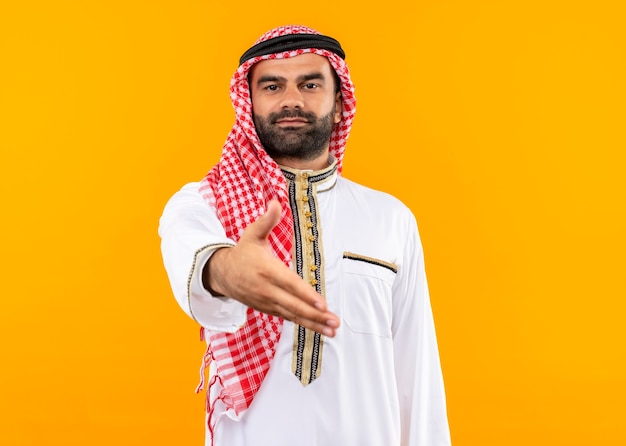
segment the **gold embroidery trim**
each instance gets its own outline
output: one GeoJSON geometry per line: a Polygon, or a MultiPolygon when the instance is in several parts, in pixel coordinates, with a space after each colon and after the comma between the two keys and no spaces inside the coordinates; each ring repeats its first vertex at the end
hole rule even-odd
{"type": "Polygon", "coordinates": [[[371,257],[346,251],[343,254],[343,258],[354,260],[361,261],[380,266],[388,269],[396,273],[398,272],[398,265],[394,263],[371,257]]]}

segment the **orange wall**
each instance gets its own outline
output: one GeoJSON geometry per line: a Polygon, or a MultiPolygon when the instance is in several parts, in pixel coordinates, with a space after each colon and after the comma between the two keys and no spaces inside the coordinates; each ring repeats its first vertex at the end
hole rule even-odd
{"type": "Polygon", "coordinates": [[[345,162],[345,176],[398,195],[413,209],[420,223],[447,387],[450,420],[454,445],[626,445],[623,404],[626,399],[625,315],[626,305],[626,129],[626,11],[622,1],[393,1],[374,8],[359,0],[315,4],[242,2],[213,7],[209,1],[5,1],[0,8],[0,147],[2,294],[0,306],[0,445],[138,445],[203,444],[203,396],[193,394],[203,347],[196,326],[179,310],[169,290],[160,257],[157,222],[166,199],[185,182],[199,179],[216,160],[233,118],[226,88],[240,54],[265,30],[283,23],[305,23],[339,39],[346,48],[358,94],[358,111],[345,162]]]}

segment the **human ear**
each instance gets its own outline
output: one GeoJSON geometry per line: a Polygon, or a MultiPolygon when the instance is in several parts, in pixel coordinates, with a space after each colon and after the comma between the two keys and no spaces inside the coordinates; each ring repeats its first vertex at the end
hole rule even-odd
{"type": "Polygon", "coordinates": [[[341,92],[339,90],[335,95],[335,110],[334,123],[336,124],[340,122],[341,121],[343,109],[341,92]]]}

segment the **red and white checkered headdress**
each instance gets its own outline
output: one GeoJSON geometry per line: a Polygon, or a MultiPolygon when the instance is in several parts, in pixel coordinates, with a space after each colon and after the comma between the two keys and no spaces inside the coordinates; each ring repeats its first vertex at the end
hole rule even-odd
{"type": "MultiPolygon", "coordinates": [[[[268,237],[275,254],[290,267],[293,241],[293,221],[288,199],[286,181],[279,167],[265,151],[256,132],[252,116],[252,106],[248,78],[251,67],[262,60],[294,57],[306,53],[314,53],[326,57],[339,78],[342,103],[342,119],[334,127],[331,134],[329,150],[337,161],[340,173],[347,139],[354,119],[356,102],[348,68],[343,59],[337,52],[323,48],[293,48],[288,45],[276,52],[253,56],[242,63],[233,75],[230,85],[230,96],[236,115],[236,120],[223,147],[220,161],[210,171],[201,184],[200,193],[216,210],[229,238],[238,241],[246,227],[264,213],[269,200],[278,199],[282,208],[281,220],[268,237]]],[[[215,371],[223,389],[219,398],[226,406],[238,413],[247,409],[267,372],[281,333],[282,319],[253,310],[249,308],[247,323],[234,334],[209,332],[209,344],[207,360],[212,361],[215,371]]],[[[291,25],[272,29],[258,39],[255,45],[288,35],[304,34],[322,36],[319,32],[307,27],[291,25]]]]}

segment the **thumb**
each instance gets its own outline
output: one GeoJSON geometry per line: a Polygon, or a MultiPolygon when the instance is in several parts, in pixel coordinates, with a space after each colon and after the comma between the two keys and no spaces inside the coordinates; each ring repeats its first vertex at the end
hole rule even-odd
{"type": "Polygon", "coordinates": [[[258,239],[266,240],[272,230],[278,223],[280,221],[282,210],[280,203],[276,200],[272,200],[268,203],[266,212],[252,224],[250,226],[250,230],[252,228],[253,236],[258,239]]]}

